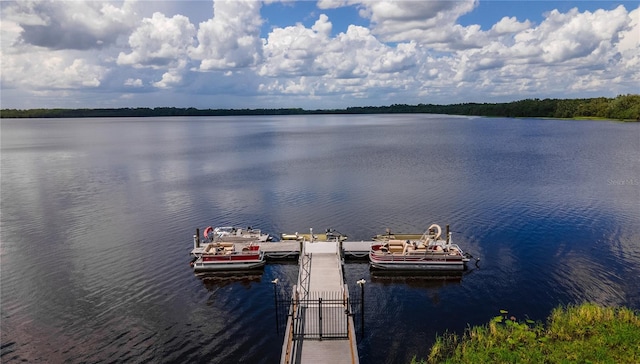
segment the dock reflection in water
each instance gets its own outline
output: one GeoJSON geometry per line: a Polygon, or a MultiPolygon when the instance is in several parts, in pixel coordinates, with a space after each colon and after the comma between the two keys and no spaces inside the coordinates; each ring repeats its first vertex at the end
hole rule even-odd
{"type": "Polygon", "coordinates": [[[195,273],[195,274],[202,282],[205,288],[209,291],[213,291],[219,288],[239,283],[242,287],[249,288],[252,283],[259,283],[262,278],[264,270],[259,268],[258,270],[237,271],[231,272],[217,272],[195,273]]]}
{"type": "Polygon", "coordinates": [[[370,276],[372,282],[384,285],[396,285],[401,284],[406,285],[412,288],[437,288],[461,283],[464,276],[472,271],[434,272],[421,272],[417,271],[409,272],[393,272],[372,270],[370,276]]]}

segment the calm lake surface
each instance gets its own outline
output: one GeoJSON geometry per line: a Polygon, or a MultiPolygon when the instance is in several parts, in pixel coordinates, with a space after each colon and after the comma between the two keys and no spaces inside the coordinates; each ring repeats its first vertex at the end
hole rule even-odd
{"type": "Polygon", "coordinates": [[[297,276],[296,262],[270,264],[253,275],[234,277],[196,277],[189,266],[194,229],[228,225],[252,226],[274,234],[334,229],[349,235],[350,240],[367,240],[388,228],[396,232],[423,232],[431,223],[450,224],[455,242],[480,259],[459,277],[383,276],[371,273],[367,261],[346,261],[345,282],[356,292],[358,279],[365,278],[365,328],[358,328],[361,363],[407,363],[415,355],[425,358],[437,332],[463,333],[466,326],[484,324],[503,309],[520,319],[544,320],[555,306],[587,301],[640,309],[640,125],[615,122],[453,117],[433,115],[313,116],[1,120],[1,362],[275,363],[279,361],[283,334],[276,326],[273,279],[279,278],[281,291],[289,291],[297,276]]]}

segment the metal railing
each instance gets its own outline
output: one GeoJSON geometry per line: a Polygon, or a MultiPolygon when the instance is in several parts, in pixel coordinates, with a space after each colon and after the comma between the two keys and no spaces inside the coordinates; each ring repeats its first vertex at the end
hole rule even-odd
{"type": "Polygon", "coordinates": [[[281,364],[299,363],[303,342],[307,340],[348,340],[351,346],[351,358],[353,363],[359,363],[356,337],[362,337],[364,330],[364,287],[358,282],[360,289],[355,291],[352,296],[346,284],[342,291],[319,292],[310,292],[306,298],[302,298],[299,288],[295,286],[290,290],[274,290],[275,300],[277,332],[284,334],[281,360],[281,364]]]}
{"type": "Polygon", "coordinates": [[[309,339],[347,339],[349,334],[348,329],[348,320],[351,313],[351,300],[338,290],[337,292],[310,292],[306,299],[299,299],[296,303],[297,311],[294,315],[294,340],[309,339]]]}
{"type": "Polygon", "coordinates": [[[300,293],[302,299],[306,299],[308,297],[309,291],[310,280],[311,274],[310,274],[312,254],[303,253],[300,257],[300,261],[299,278],[298,278],[300,293]]]}
{"type": "Polygon", "coordinates": [[[303,298],[295,286],[291,295],[286,291],[278,292],[275,297],[276,321],[276,329],[277,333],[284,332],[288,319],[292,319],[293,331],[292,340],[308,339],[335,338],[345,338],[346,323],[350,315],[354,323],[357,333],[361,335],[364,329],[363,295],[361,289],[347,295],[342,292],[310,292],[307,298],[303,298]]]}

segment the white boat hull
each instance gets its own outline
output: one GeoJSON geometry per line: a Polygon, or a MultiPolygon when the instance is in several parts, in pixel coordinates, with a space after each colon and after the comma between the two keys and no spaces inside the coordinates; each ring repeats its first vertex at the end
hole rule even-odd
{"type": "Polygon", "coordinates": [[[396,260],[378,261],[370,258],[371,267],[376,269],[387,270],[425,271],[460,271],[466,269],[466,261],[447,262],[431,261],[408,261],[396,260]]]}
{"type": "Polygon", "coordinates": [[[229,271],[246,270],[256,269],[262,267],[265,263],[264,259],[260,260],[241,262],[236,261],[222,262],[201,262],[199,259],[194,262],[193,268],[195,272],[229,271]]]}

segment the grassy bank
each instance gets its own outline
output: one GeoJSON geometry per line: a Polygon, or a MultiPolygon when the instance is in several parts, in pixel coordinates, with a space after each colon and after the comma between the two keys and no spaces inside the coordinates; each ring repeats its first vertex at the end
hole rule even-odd
{"type": "Polygon", "coordinates": [[[626,308],[603,307],[589,303],[580,305],[554,309],[544,324],[530,320],[520,321],[503,311],[486,325],[471,328],[461,337],[451,334],[439,336],[432,348],[428,358],[421,360],[414,359],[411,363],[640,363],[640,317],[637,312],[626,308]]]}

